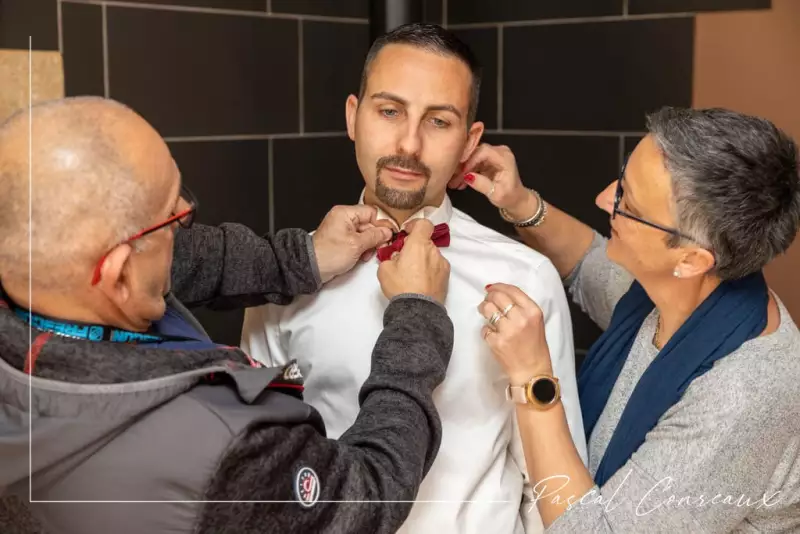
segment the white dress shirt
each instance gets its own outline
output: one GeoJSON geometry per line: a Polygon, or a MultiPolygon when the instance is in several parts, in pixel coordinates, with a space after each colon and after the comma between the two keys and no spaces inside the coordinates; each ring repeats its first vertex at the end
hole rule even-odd
{"type": "MultiPolygon", "coordinates": [[[[455,328],[454,350],[444,382],[433,393],[443,426],[443,439],[437,457],[422,484],[409,518],[399,532],[411,534],[518,534],[544,531],[535,503],[523,502],[524,491],[530,497],[523,451],[516,423],[514,404],[505,399],[504,390],[509,381],[480,334],[485,321],[476,308],[485,296],[485,285],[501,282],[518,286],[542,307],[554,372],[560,381],[562,397],[573,439],[582,459],[586,462],[586,446],[576,384],[571,320],[563,286],[557,271],[545,256],[480,224],[453,206],[447,196],[441,206],[421,209],[413,218],[425,217],[434,224],[449,223],[451,235],[450,246],[440,250],[452,266],[448,294],[445,304],[455,328]]],[[[358,392],[369,374],[373,347],[383,328],[382,317],[388,302],[381,291],[377,276],[379,261],[375,257],[331,281],[316,295],[299,297],[288,306],[267,305],[246,310],[241,347],[253,357],[272,366],[296,359],[305,378],[305,400],[321,413],[330,438],[339,438],[354,422],[359,411],[358,392]]],[[[380,219],[391,218],[379,210],[380,219]]]]}

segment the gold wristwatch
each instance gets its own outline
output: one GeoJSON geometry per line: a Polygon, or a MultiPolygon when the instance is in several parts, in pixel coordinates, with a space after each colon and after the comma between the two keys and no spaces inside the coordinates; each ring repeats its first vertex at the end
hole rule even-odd
{"type": "Polygon", "coordinates": [[[528,382],[521,386],[513,386],[509,384],[506,389],[506,400],[521,404],[527,404],[538,410],[548,410],[560,401],[560,386],[557,378],[549,375],[536,375],[528,382]]]}

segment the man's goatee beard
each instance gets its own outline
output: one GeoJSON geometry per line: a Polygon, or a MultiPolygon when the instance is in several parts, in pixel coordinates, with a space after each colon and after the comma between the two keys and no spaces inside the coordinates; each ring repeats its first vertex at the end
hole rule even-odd
{"type": "Polygon", "coordinates": [[[390,208],[401,210],[410,210],[418,208],[423,205],[425,199],[427,188],[427,183],[416,191],[407,191],[390,188],[382,181],[378,175],[376,182],[375,196],[385,205],[390,208]]]}

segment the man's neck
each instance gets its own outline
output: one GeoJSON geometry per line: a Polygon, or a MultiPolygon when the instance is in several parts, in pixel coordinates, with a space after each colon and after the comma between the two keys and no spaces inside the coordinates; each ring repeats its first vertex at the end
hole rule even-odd
{"type": "Polygon", "coordinates": [[[370,189],[366,189],[364,196],[364,203],[368,205],[375,206],[379,208],[388,215],[397,225],[399,229],[415,214],[426,207],[439,207],[444,200],[446,192],[443,192],[435,198],[428,201],[424,204],[409,210],[405,210],[393,208],[380,201],[370,189]]]}
{"type": "Polygon", "coordinates": [[[67,322],[95,324],[133,331],[142,331],[146,330],[133,325],[121,313],[99,313],[82,300],[62,293],[42,291],[34,291],[29,295],[28,288],[3,282],[3,289],[14,304],[35,314],[67,322]]]}

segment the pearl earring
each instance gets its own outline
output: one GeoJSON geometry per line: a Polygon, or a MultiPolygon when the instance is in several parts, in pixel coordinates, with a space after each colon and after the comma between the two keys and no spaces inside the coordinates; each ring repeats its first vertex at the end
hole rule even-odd
{"type": "Polygon", "coordinates": [[[681,276],[681,274],[679,270],[677,269],[675,269],[673,273],[673,274],[676,278],[680,278],[681,276]]]}

